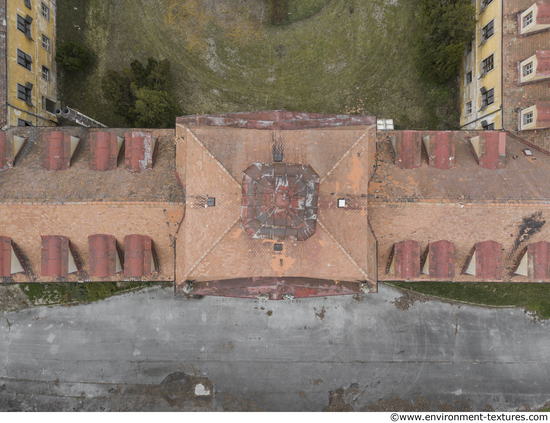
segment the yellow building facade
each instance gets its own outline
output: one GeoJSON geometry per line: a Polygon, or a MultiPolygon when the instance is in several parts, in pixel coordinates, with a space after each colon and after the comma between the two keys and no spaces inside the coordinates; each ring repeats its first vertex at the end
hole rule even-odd
{"type": "Polygon", "coordinates": [[[467,50],[462,63],[460,76],[461,80],[461,108],[460,129],[467,130],[482,129],[489,130],[502,128],[502,0],[476,0],[477,20],[478,20],[474,40],[467,50]]]}
{"type": "Polygon", "coordinates": [[[55,0],[7,0],[5,12],[6,16],[6,80],[5,84],[7,105],[6,110],[6,126],[54,126],[58,123],[55,113],[57,97],[57,88],[55,56],[55,21],[56,17],[55,0]]]}

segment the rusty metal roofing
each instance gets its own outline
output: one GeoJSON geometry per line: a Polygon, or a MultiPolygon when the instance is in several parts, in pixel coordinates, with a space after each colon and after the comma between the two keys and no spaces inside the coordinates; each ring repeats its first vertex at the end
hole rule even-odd
{"type": "Polygon", "coordinates": [[[243,172],[242,187],[243,192],[241,217],[243,230],[253,238],[268,239],[285,239],[303,241],[307,239],[315,233],[317,215],[319,188],[319,175],[308,165],[280,163],[254,163],[243,172]]]}
{"type": "Polygon", "coordinates": [[[440,241],[429,243],[429,274],[430,278],[446,278],[444,279],[454,278],[455,272],[455,250],[454,245],[451,241],[441,240],[440,241]]]}
{"type": "Polygon", "coordinates": [[[144,235],[127,235],[124,240],[124,275],[130,277],[139,277],[151,275],[152,260],[154,260],[153,253],[152,239],[148,236],[144,235]]]}
{"type": "Polygon", "coordinates": [[[277,300],[295,298],[319,297],[350,294],[355,294],[360,292],[360,284],[353,282],[340,281],[299,277],[290,277],[280,278],[273,277],[269,278],[247,278],[220,280],[201,282],[193,282],[193,295],[206,295],[245,298],[256,298],[260,295],[267,295],[272,300],[277,300]]]}
{"type": "Polygon", "coordinates": [[[154,149],[156,145],[151,132],[142,132],[134,131],[125,133],[125,162],[126,170],[136,173],[144,172],[153,168],[154,149]]]}
{"type": "Polygon", "coordinates": [[[391,141],[391,145],[393,149],[395,165],[399,168],[406,169],[413,169],[421,166],[421,133],[418,131],[396,131],[391,141]]]}
{"type": "Polygon", "coordinates": [[[372,125],[376,123],[376,118],[373,116],[361,116],[311,113],[289,112],[278,110],[269,111],[234,113],[202,115],[198,115],[178,117],[176,123],[189,126],[211,126],[254,129],[277,130],[287,130],[320,128],[327,128],[353,126],[372,125]]]}
{"type": "Polygon", "coordinates": [[[116,275],[117,253],[116,239],[113,235],[97,234],[88,236],[89,248],[89,260],[90,276],[99,277],[107,277],[116,275]]]}
{"type": "Polygon", "coordinates": [[[420,245],[417,241],[411,240],[405,240],[394,244],[394,260],[395,269],[394,273],[396,277],[405,279],[416,278],[420,276],[420,245]]]}
{"type": "Polygon", "coordinates": [[[0,236],[0,277],[7,277],[11,276],[11,238],[3,236],[0,236]]]}
{"type": "Polygon", "coordinates": [[[50,235],[48,236],[41,236],[42,240],[41,276],[60,277],[66,277],[68,274],[69,252],[69,237],[50,235]]]}
{"type": "Polygon", "coordinates": [[[476,263],[476,278],[483,280],[500,280],[502,277],[502,244],[490,240],[475,244],[476,263]]]}
{"type": "Polygon", "coordinates": [[[527,246],[528,262],[528,277],[532,280],[547,280],[550,276],[549,272],[550,260],[550,243],[546,241],[542,241],[530,244],[527,246]]]}
{"type": "Polygon", "coordinates": [[[427,142],[424,142],[428,158],[428,164],[439,169],[449,169],[455,166],[455,149],[454,132],[448,131],[438,131],[429,133],[427,142]]]}
{"type": "Polygon", "coordinates": [[[92,132],[90,135],[90,169],[96,171],[106,171],[115,170],[117,167],[118,154],[117,143],[118,134],[111,132],[92,132]]]}

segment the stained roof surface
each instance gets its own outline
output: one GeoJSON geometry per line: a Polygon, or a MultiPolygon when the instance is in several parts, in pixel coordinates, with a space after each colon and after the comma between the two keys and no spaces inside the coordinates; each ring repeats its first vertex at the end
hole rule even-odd
{"type": "Polygon", "coordinates": [[[314,234],[316,225],[319,188],[319,177],[310,166],[284,163],[253,164],[244,171],[242,183],[243,190],[241,219],[243,228],[252,238],[271,239],[292,239],[304,241],[314,234]]]}
{"type": "Polygon", "coordinates": [[[415,169],[400,169],[393,163],[393,155],[388,134],[380,133],[378,145],[378,167],[369,187],[369,197],[375,201],[404,201],[411,202],[429,200],[441,202],[455,202],[459,200],[492,203],[525,202],[529,201],[547,203],[550,198],[550,180],[547,176],[550,171],[550,156],[532,149],[534,156],[526,157],[523,152],[528,146],[510,136],[506,137],[506,163],[503,169],[485,169],[478,165],[468,139],[478,133],[462,131],[455,134],[455,153],[456,167],[444,170],[428,166],[426,154],[422,151],[422,166],[415,169]]]}
{"type": "Polygon", "coordinates": [[[352,281],[367,280],[370,256],[367,252],[375,242],[367,220],[367,188],[374,153],[375,127],[358,126],[346,128],[275,131],[247,129],[185,126],[177,124],[178,143],[177,162],[181,173],[185,172],[186,214],[177,241],[177,273],[178,283],[188,280],[201,281],[256,277],[303,277],[352,281]],[[283,240],[283,251],[274,252],[274,240],[253,238],[240,227],[243,201],[243,172],[255,163],[273,163],[273,141],[283,146],[284,163],[307,165],[319,176],[318,212],[315,233],[305,241],[283,240]],[[337,198],[346,198],[349,207],[342,209],[337,208],[337,198]],[[216,207],[205,207],[208,197],[216,198],[216,207]]]}
{"type": "MultiPolygon", "coordinates": [[[[24,150],[12,169],[7,169],[0,172],[0,202],[74,202],[111,201],[130,202],[135,201],[184,203],[184,193],[174,174],[175,168],[174,159],[175,153],[174,130],[158,131],[159,145],[156,160],[152,169],[142,173],[132,173],[125,170],[124,159],[120,160],[116,170],[108,171],[98,171],[90,170],[90,154],[89,131],[84,128],[71,128],[71,135],[81,138],[80,146],[69,169],[60,171],[49,171],[43,168],[43,151],[40,133],[48,131],[43,128],[15,129],[17,135],[29,138],[24,150]]],[[[120,136],[124,136],[124,130],[120,130],[120,136]]]]}

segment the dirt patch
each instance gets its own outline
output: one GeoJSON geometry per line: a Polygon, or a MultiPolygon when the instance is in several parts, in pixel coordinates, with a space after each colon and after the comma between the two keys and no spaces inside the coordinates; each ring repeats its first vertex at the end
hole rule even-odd
{"type": "Polygon", "coordinates": [[[389,412],[392,411],[417,412],[442,411],[447,412],[469,412],[473,411],[469,401],[457,400],[453,404],[441,402],[438,398],[434,404],[422,396],[418,396],[415,401],[403,399],[396,395],[394,395],[388,400],[379,399],[377,403],[366,406],[361,409],[361,411],[389,412]]]}
{"type": "Polygon", "coordinates": [[[330,392],[329,400],[329,404],[324,411],[331,412],[347,412],[354,411],[352,404],[366,391],[360,391],[358,384],[354,383],[350,387],[346,388],[341,388],[337,390],[330,392]]]}
{"type": "Polygon", "coordinates": [[[266,312],[267,317],[268,316],[272,316],[273,312],[274,311],[270,310],[266,312]]]}
{"type": "Polygon", "coordinates": [[[313,380],[314,379],[310,380],[310,384],[315,385],[313,386],[317,386],[325,382],[321,379],[315,379],[313,380]]]}
{"type": "Polygon", "coordinates": [[[409,291],[403,290],[402,293],[402,297],[398,298],[391,302],[397,309],[406,311],[416,302],[424,303],[430,300],[430,298],[422,294],[417,293],[413,291],[409,291]]]}
{"type": "MultiPolygon", "coordinates": [[[[322,307],[320,312],[315,312],[315,316],[319,318],[321,320],[323,320],[325,316],[326,311],[325,307],[322,307]]],[[[315,307],[314,306],[314,311],[318,310],[315,307]]]]}
{"type": "Polygon", "coordinates": [[[307,398],[307,396],[304,391],[300,391],[299,396],[302,398],[307,398]]]}
{"type": "Polygon", "coordinates": [[[214,390],[212,382],[207,377],[193,376],[189,375],[183,372],[175,372],[168,375],[159,386],[163,396],[170,406],[181,408],[188,402],[192,402],[194,406],[201,408],[210,408],[212,404],[214,390]]]}
{"type": "Polygon", "coordinates": [[[19,285],[0,285],[0,314],[20,310],[26,308],[32,307],[31,303],[25,294],[20,289],[19,285]]]}

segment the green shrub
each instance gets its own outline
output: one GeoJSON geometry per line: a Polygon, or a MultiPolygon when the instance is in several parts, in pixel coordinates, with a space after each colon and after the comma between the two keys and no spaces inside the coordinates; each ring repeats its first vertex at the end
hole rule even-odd
{"type": "Polygon", "coordinates": [[[128,124],[134,127],[161,128],[172,127],[176,117],[183,113],[171,94],[171,83],[170,62],[166,60],[158,61],[150,57],[146,66],[137,60],[132,62],[129,69],[125,69],[121,72],[108,71],[102,80],[101,86],[105,99],[110,102],[117,114],[125,119],[128,124]]]}
{"type": "Polygon", "coordinates": [[[272,24],[279,24],[285,22],[287,18],[288,14],[288,7],[287,0],[268,0],[269,17],[272,24]]]}
{"type": "Polygon", "coordinates": [[[76,72],[88,69],[95,61],[95,56],[92,50],[80,43],[76,42],[69,42],[60,46],[57,51],[55,58],[56,62],[65,70],[71,72],[76,72]]]}

